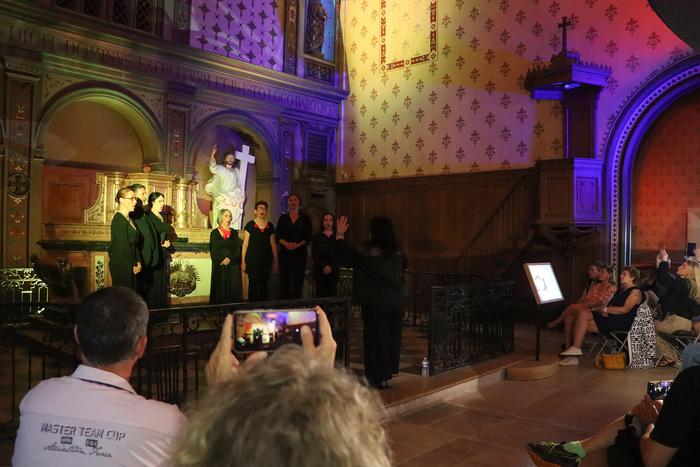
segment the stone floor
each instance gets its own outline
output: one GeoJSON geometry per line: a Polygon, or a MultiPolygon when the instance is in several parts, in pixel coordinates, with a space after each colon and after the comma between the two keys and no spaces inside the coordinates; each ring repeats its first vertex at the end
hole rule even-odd
{"type": "MultiPolygon", "coordinates": [[[[593,367],[593,358],[580,358],[580,366],[561,367],[558,373],[550,378],[534,381],[511,381],[504,379],[504,368],[524,359],[534,359],[534,344],[535,330],[534,326],[516,325],[516,352],[432,378],[424,378],[411,374],[402,374],[393,381],[391,389],[381,392],[385,405],[385,426],[394,456],[394,465],[405,467],[489,466],[512,467],[533,465],[523,446],[530,441],[568,441],[587,437],[625,412],[640,400],[649,380],[673,379],[677,370],[670,368],[656,368],[645,370],[607,371],[593,367]]],[[[552,355],[558,353],[563,337],[560,332],[542,332],[542,355],[552,355]]],[[[605,465],[604,452],[584,459],[582,467],[605,465]]]]}

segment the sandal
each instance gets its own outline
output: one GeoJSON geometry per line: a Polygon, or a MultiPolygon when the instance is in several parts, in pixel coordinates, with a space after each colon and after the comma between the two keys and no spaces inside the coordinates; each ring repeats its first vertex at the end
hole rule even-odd
{"type": "Polygon", "coordinates": [[[678,363],[674,360],[669,358],[663,357],[665,358],[662,358],[658,361],[656,366],[659,367],[667,367],[676,368],[678,363]]]}

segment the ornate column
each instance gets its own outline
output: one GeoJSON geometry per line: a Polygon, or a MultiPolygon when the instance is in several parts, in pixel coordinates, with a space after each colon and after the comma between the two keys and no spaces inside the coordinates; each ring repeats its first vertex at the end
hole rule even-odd
{"type": "Polygon", "coordinates": [[[168,140],[167,151],[167,174],[183,178],[187,177],[184,154],[189,117],[191,106],[191,102],[197,89],[184,85],[179,85],[172,83],[168,87],[166,95],[166,107],[167,111],[166,120],[167,136],[168,140]]]}
{"type": "Polygon", "coordinates": [[[286,212],[287,208],[286,201],[288,196],[292,189],[292,182],[294,178],[294,154],[296,153],[295,142],[300,125],[298,121],[282,117],[280,120],[280,149],[279,192],[282,212],[286,212]]]}
{"type": "Polygon", "coordinates": [[[297,33],[298,15],[298,0],[286,0],[286,10],[285,14],[286,18],[285,24],[284,45],[284,61],[283,70],[284,72],[292,75],[296,75],[298,37],[297,33]]]}
{"type": "Polygon", "coordinates": [[[173,227],[176,229],[185,229],[189,227],[191,222],[191,209],[193,201],[191,187],[193,183],[191,180],[180,178],[173,185],[173,207],[174,211],[173,227]]]}
{"type": "Polygon", "coordinates": [[[4,203],[3,224],[4,237],[2,252],[2,267],[26,267],[30,265],[29,255],[39,250],[35,243],[41,238],[40,212],[34,213],[33,209],[41,208],[41,161],[33,161],[32,142],[35,129],[34,122],[38,104],[39,81],[41,71],[36,62],[9,57],[5,57],[7,122],[5,149],[6,153],[3,182],[4,203]]]}

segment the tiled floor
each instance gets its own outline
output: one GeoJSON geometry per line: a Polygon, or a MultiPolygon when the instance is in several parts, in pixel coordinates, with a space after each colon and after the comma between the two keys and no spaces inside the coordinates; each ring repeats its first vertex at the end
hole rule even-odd
{"type": "MultiPolygon", "coordinates": [[[[401,373],[391,381],[391,389],[379,392],[386,406],[382,414],[397,466],[489,466],[512,467],[533,465],[524,449],[525,442],[545,440],[556,441],[578,439],[589,435],[626,411],[640,399],[648,380],[672,379],[677,370],[666,368],[643,370],[608,371],[595,369],[591,359],[582,358],[579,367],[564,367],[553,377],[537,381],[509,381],[503,379],[505,368],[517,362],[533,358],[535,329],[531,326],[516,325],[515,352],[430,378],[420,377],[420,361],[427,353],[425,329],[405,327],[401,361],[401,373]]],[[[351,338],[351,368],[359,374],[363,373],[361,342],[361,320],[354,317],[351,338]]],[[[542,336],[542,353],[557,354],[562,338],[562,333],[546,332],[542,336]]],[[[11,443],[0,443],[0,465],[7,465],[12,451],[11,443]]],[[[584,460],[583,467],[604,465],[602,453],[584,460]]]]}
{"type": "MultiPolygon", "coordinates": [[[[510,467],[534,465],[524,449],[526,443],[532,441],[555,441],[580,439],[588,436],[625,412],[640,400],[649,380],[672,379],[677,370],[666,368],[642,370],[607,371],[594,368],[591,358],[581,358],[579,367],[562,367],[554,377],[536,381],[512,381],[500,379],[502,367],[534,356],[534,327],[518,325],[516,329],[516,352],[434,378],[403,374],[393,381],[392,388],[381,393],[388,410],[412,402],[419,407],[421,394],[432,393],[426,406],[413,411],[389,417],[384,424],[394,453],[394,466],[489,466],[510,467]],[[474,382],[472,391],[457,396],[448,389],[461,379],[469,379],[495,371],[493,378],[482,378],[474,382]]],[[[544,332],[542,336],[543,354],[558,354],[562,333],[544,332]]],[[[581,465],[585,467],[605,465],[603,452],[584,459],[581,465]]]]}

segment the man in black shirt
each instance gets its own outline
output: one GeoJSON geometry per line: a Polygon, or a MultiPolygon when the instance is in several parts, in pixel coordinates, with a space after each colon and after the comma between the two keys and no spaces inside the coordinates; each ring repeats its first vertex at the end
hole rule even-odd
{"type": "Polygon", "coordinates": [[[700,465],[700,366],[694,366],[680,372],[663,402],[652,400],[646,393],[640,404],[633,408],[631,412],[619,418],[591,437],[584,440],[567,443],[528,443],[527,450],[534,462],[539,466],[577,466],[581,459],[592,452],[609,448],[608,459],[611,465],[643,465],[647,467],[662,466],[689,466],[700,465]],[[620,459],[625,459],[627,463],[620,463],[620,459]]]}

